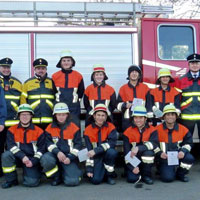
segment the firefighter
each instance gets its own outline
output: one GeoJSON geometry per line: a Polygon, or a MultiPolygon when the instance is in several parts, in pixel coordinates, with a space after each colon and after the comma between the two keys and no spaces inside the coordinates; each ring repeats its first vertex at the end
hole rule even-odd
{"type": "Polygon", "coordinates": [[[151,173],[151,169],[153,165],[154,161],[154,151],[158,150],[158,136],[155,127],[151,126],[148,125],[147,120],[147,112],[145,107],[143,106],[136,106],[133,111],[131,119],[131,125],[127,128],[123,134],[124,146],[124,154],[126,155],[131,151],[130,157],[131,156],[132,157],[136,156],[137,158],[141,160],[141,162],[139,166],[135,166],[135,167],[130,164],[128,160],[125,159],[127,180],[128,182],[135,183],[139,181],[142,175],[142,180],[147,184],[153,184],[153,181],[151,173]]]}
{"type": "Polygon", "coordinates": [[[199,110],[200,104],[200,58],[200,54],[192,54],[187,57],[187,59],[189,66],[189,71],[175,82],[175,87],[179,89],[182,93],[181,98],[181,123],[188,128],[191,133],[192,134],[193,134],[195,126],[195,124],[197,124],[199,137],[200,139],[200,108],[199,110]]]}
{"type": "Polygon", "coordinates": [[[61,52],[60,59],[56,66],[57,68],[61,68],[61,70],[53,74],[52,77],[57,89],[56,100],[58,102],[65,102],[68,106],[73,119],[76,124],[80,126],[80,102],[83,96],[84,92],[84,84],[82,75],[78,72],[72,69],[75,65],[75,61],[72,55],[72,52],[68,50],[65,50],[61,52]]]}
{"type": "Polygon", "coordinates": [[[156,124],[161,122],[162,114],[164,106],[168,104],[174,104],[178,112],[180,113],[180,99],[181,95],[179,91],[173,87],[172,88],[169,84],[175,81],[174,80],[172,77],[170,70],[166,68],[162,68],[164,69],[160,69],[158,73],[158,77],[156,83],[157,84],[160,86],[156,88],[151,90],[150,92],[151,98],[151,104],[154,115],[153,124],[156,125],[156,124]]]}
{"type": "Polygon", "coordinates": [[[103,104],[97,104],[93,110],[93,117],[94,121],[89,125],[87,126],[85,130],[84,135],[86,146],[88,150],[88,155],[89,159],[86,162],[86,172],[89,179],[93,184],[100,184],[104,179],[104,177],[107,181],[107,183],[112,185],[115,184],[115,180],[113,179],[114,171],[114,166],[115,160],[117,156],[117,152],[115,149],[115,147],[117,139],[117,132],[114,125],[111,123],[107,121],[108,117],[108,112],[107,107],[103,104]]]}
{"type": "Polygon", "coordinates": [[[45,150],[45,136],[42,129],[38,127],[32,123],[32,118],[34,113],[30,105],[26,104],[19,105],[18,111],[19,123],[9,128],[7,134],[7,151],[3,153],[2,158],[2,166],[6,181],[2,184],[2,188],[8,188],[13,186],[18,185],[17,174],[16,169],[16,165],[22,166],[23,170],[23,185],[27,186],[32,187],[38,186],[40,182],[40,176],[41,176],[39,168],[39,162],[41,157],[45,150]]]}
{"type": "MultiPolygon", "coordinates": [[[[6,134],[9,127],[18,123],[20,121],[16,119],[18,107],[20,104],[20,98],[22,90],[22,85],[20,81],[16,78],[12,76],[11,75],[11,66],[13,62],[10,58],[4,58],[0,60],[0,84],[4,91],[4,96],[6,101],[7,109],[7,117],[5,122],[5,126],[3,130],[1,131],[0,136],[0,156],[4,151],[6,138],[6,134]]],[[[0,176],[2,175],[2,171],[0,169],[0,176]]],[[[3,100],[3,98],[0,99],[3,100]]],[[[1,163],[0,166],[1,168],[1,163]]]]}
{"type": "MultiPolygon", "coordinates": [[[[142,78],[142,73],[140,67],[136,65],[131,65],[128,69],[128,83],[124,85],[120,88],[117,100],[117,109],[122,112],[123,116],[122,117],[122,126],[123,132],[130,124],[130,117],[132,113],[132,108],[134,99],[136,98],[141,100],[143,105],[148,108],[151,108],[151,106],[147,104],[150,103],[150,95],[148,86],[140,82],[142,78]]],[[[152,117],[153,115],[153,113],[148,110],[148,117],[152,117]]]]}
{"type": "Polygon", "coordinates": [[[30,104],[30,105],[34,111],[34,118],[32,119],[34,124],[36,124],[44,130],[48,125],[48,124],[52,122],[52,114],[55,97],[56,89],[53,82],[51,78],[47,77],[47,69],[48,63],[45,59],[41,58],[37,58],[33,63],[33,64],[35,75],[24,82],[23,86],[23,90],[21,98],[21,104],[26,103],[30,104]]]}
{"type": "Polygon", "coordinates": [[[48,178],[53,178],[51,185],[55,186],[59,184],[63,181],[65,185],[70,186],[75,186],[79,184],[81,179],[81,171],[77,164],[77,157],[78,153],[81,148],[82,144],[81,136],[79,127],[74,123],[71,120],[70,114],[68,106],[64,103],[59,102],[55,105],[53,113],[54,117],[53,123],[48,126],[45,132],[46,134],[46,144],[48,152],[44,154],[41,160],[41,164],[43,167],[45,173],[48,178]]]}
{"type": "Polygon", "coordinates": [[[108,78],[105,72],[105,69],[103,65],[101,64],[95,64],[93,67],[93,72],[91,76],[91,81],[93,81],[93,83],[86,88],[84,95],[84,105],[87,111],[86,122],[86,127],[90,123],[88,119],[90,118],[91,114],[92,111],[97,104],[101,103],[105,104],[108,109],[109,115],[110,118],[113,119],[112,114],[116,106],[116,95],[114,90],[113,87],[112,87],[105,82],[108,78]]]}
{"type": "Polygon", "coordinates": [[[166,105],[164,108],[163,112],[163,116],[164,122],[156,127],[156,128],[158,132],[158,137],[160,145],[160,149],[157,153],[159,160],[159,167],[161,180],[165,182],[170,182],[174,180],[176,178],[181,181],[184,182],[188,182],[189,180],[187,176],[186,175],[194,162],[194,158],[190,152],[190,151],[192,147],[192,136],[188,129],[182,125],[177,123],[176,120],[178,117],[179,112],[177,112],[176,107],[173,105],[166,105]],[[178,156],[179,164],[177,170],[176,169],[177,166],[173,165],[168,165],[167,158],[168,158],[168,154],[167,153],[171,151],[176,151],[178,152],[178,156]]]}

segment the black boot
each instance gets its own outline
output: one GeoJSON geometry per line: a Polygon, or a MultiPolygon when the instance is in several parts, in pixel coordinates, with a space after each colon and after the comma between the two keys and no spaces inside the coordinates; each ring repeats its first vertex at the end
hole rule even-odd
{"type": "Polygon", "coordinates": [[[12,180],[14,181],[7,181],[3,183],[2,184],[2,188],[5,189],[10,188],[10,187],[18,185],[18,181],[16,180],[12,180]]]}
{"type": "Polygon", "coordinates": [[[55,176],[53,179],[53,181],[51,183],[52,186],[56,186],[60,184],[62,181],[61,182],[61,177],[59,176],[55,176]]]}

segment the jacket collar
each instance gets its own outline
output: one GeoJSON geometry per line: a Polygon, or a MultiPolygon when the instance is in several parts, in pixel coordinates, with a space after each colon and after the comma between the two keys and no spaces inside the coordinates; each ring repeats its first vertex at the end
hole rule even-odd
{"type": "Polygon", "coordinates": [[[105,80],[104,82],[103,80],[101,85],[97,85],[95,81],[93,81],[94,88],[95,87],[99,87],[97,86],[102,87],[100,86],[105,87],[105,80]]]}
{"type": "Polygon", "coordinates": [[[108,127],[108,122],[104,122],[104,124],[100,127],[95,124],[95,122],[92,122],[92,127],[95,128],[95,127],[99,128],[108,127]]]}
{"type": "MultiPolygon", "coordinates": [[[[165,91],[168,91],[169,92],[171,88],[169,85],[168,85],[165,91]]],[[[163,89],[160,84],[159,89],[159,90],[163,90],[163,89]]]]}
{"type": "MultiPolygon", "coordinates": [[[[173,128],[173,130],[174,130],[178,131],[179,129],[178,123],[176,121],[173,128]]],[[[163,122],[163,126],[164,130],[168,129],[166,123],[167,122],[163,122]]]]}
{"type": "Polygon", "coordinates": [[[31,122],[29,126],[27,127],[23,127],[21,123],[20,121],[17,128],[21,128],[33,130],[35,129],[35,125],[31,122]]]}

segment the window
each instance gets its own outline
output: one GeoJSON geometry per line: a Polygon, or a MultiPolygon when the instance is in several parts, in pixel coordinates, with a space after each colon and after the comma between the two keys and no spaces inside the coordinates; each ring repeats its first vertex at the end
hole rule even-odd
{"type": "Polygon", "coordinates": [[[164,25],[160,25],[158,31],[158,55],[160,59],[167,60],[184,60],[188,57],[187,56],[195,52],[194,37],[194,32],[193,27],[189,26],[180,26],[164,25]]]}

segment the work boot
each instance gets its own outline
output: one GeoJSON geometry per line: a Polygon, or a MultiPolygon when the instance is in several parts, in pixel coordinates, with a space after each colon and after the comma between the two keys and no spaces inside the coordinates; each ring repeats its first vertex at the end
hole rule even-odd
{"type": "Polygon", "coordinates": [[[3,189],[10,188],[10,187],[18,185],[18,181],[16,180],[10,182],[8,181],[7,181],[3,183],[2,182],[2,187],[3,189]]]}
{"type": "Polygon", "coordinates": [[[186,176],[181,176],[177,175],[176,178],[176,179],[181,181],[184,182],[189,182],[189,178],[186,176]]]}
{"type": "Polygon", "coordinates": [[[116,183],[114,179],[110,177],[107,177],[107,183],[111,185],[117,184],[116,183]]]}
{"type": "Polygon", "coordinates": [[[60,184],[62,182],[60,176],[55,176],[57,177],[54,177],[52,182],[51,183],[52,186],[56,186],[60,184]]]}
{"type": "Polygon", "coordinates": [[[143,178],[142,176],[142,181],[147,184],[150,185],[154,184],[153,183],[153,182],[152,178],[148,177],[149,176],[144,176],[143,178]]]}

